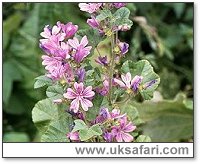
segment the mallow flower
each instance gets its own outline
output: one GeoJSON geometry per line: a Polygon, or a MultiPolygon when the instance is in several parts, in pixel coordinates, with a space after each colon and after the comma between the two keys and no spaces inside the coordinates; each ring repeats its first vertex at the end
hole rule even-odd
{"type": "Polygon", "coordinates": [[[77,31],[78,30],[78,26],[77,25],[73,25],[72,22],[68,22],[67,24],[62,24],[60,25],[63,32],[65,34],[65,38],[69,38],[73,36],[77,31]]]}
{"type": "Polygon", "coordinates": [[[101,7],[102,3],[79,3],[79,7],[81,11],[84,11],[90,13],[90,14],[95,12],[101,7]]]}
{"type": "Polygon", "coordinates": [[[116,140],[118,142],[132,142],[134,138],[133,137],[133,136],[129,134],[131,132],[135,130],[136,129],[136,125],[135,127],[132,122],[127,122],[127,118],[126,116],[119,119],[119,125],[117,125],[113,126],[111,132],[113,136],[116,140]]]}
{"type": "Polygon", "coordinates": [[[73,49],[74,50],[72,56],[75,61],[75,62],[79,63],[89,54],[91,49],[92,49],[92,46],[86,46],[88,45],[88,41],[87,36],[84,36],[81,40],[79,44],[79,40],[75,37],[73,39],[69,39],[68,42],[68,43],[73,49]]]}
{"type": "Polygon", "coordinates": [[[141,76],[136,75],[132,80],[131,75],[129,71],[126,75],[121,75],[121,77],[122,81],[116,78],[115,77],[114,82],[118,84],[120,87],[125,88],[128,90],[130,90],[130,89],[134,91],[135,92],[137,92],[140,84],[141,84],[143,77],[141,76]]]}
{"type": "Polygon", "coordinates": [[[120,8],[126,6],[126,3],[112,3],[112,5],[116,8],[120,8]]]}
{"type": "Polygon", "coordinates": [[[88,108],[93,106],[93,103],[88,99],[91,99],[95,94],[94,90],[93,92],[92,90],[92,86],[89,86],[85,88],[84,87],[83,83],[79,83],[75,82],[74,85],[74,89],[70,88],[68,88],[66,93],[63,94],[64,97],[70,100],[74,100],[71,103],[70,110],[71,110],[75,113],[77,113],[80,107],[81,106],[84,111],[88,111],[88,108]]]}

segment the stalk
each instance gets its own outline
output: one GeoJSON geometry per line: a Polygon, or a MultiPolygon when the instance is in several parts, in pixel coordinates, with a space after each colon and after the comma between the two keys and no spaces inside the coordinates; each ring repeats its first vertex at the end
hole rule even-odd
{"type": "Polygon", "coordinates": [[[113,91],[112,86],[112,82],[114,70],[115,62],[115,52],[114,54],[115,41],[114,34],[112,34],[111,37],[111,63],[109,73],[109,101],[111,105],[112,103],[112,93],[113,91]]]}

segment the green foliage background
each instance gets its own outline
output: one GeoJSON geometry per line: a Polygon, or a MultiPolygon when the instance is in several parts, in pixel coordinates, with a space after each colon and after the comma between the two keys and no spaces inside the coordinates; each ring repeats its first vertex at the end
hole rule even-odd
{"type": "MultiPolygon", "coordinates": [[[[120,40],[128,42],[130,46],[130,50],[119,66],[120,68],[124,61],[128,59],[135,62],[141,59],[147,59],[153,65],[155,72],[159,74],[161,81],[159,86],[157,99],[161,100],[158,104],[152,101],[144,102],[138,97],[139,103],[133,105],[138,108],[141,118],[148,123],[140,127],[144,133],[149,135],[153,141],[191,141],[193,133],[193,105],[192,101],[193,97],[193,3],[130,3],[126,6],[131,10],[131,17],[133,24],[131,31],[120,33],[120,40]]],[[[88,14],[80,11],[77,3],[3,3],[3,100],[3,140],[6,142],[30,142],[39,141],[39,135],[32,121],[31,115],[31,111],[35,103],[40,100],[45,98],[45,90],[38,89],[34,90],[33,87],[35,77],[42,75],[45,71],[41,64],[41,56],[43,52],[39,49],[38,42],[40,38],[39,34],[47,24],[51,25],[55,24],[58,20],[62,22],[72,22],[78,25],[80,30],[88,27],[86,21],[89,16],[88,14]]],[[[107,53],[107,43],[106,41],[99,46],[101,53],[107,53]]],[[[126,108],[121,107],[127,112],[126,108]]]]}

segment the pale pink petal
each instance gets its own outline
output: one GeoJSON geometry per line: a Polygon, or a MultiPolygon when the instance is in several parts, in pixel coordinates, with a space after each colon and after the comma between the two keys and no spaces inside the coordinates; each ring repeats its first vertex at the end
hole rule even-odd
{"type": "Polygon", "coordinates": [[[75,82],[74,85],[74,87],[76,91],[76,93],[80,93],[79,94],[83,92],[84,87],[83,83],[79,83],[75,82]]]}
{"type": "Polygon", "coordinates": [[[92,46],[88,46],[83,49],[85,50],[87,55],[89,54],[91,49],[92,49],[92,46]]]}
{"type": "Polygon", "coordinates": [[[84,11],[88,11],[89,7],[90,6],[86,3],[79,3],[79,5],[78,5],[80,9],[80,10],[84,11]]]}
{"type": "Polygon", "coordinates": [[[77,98],[75,99],[71,102],[70,110],[71,109],[75,112],[73,113],[77,113],[79,109],[79,99],[77,98]]]}
{"type": "Polygon", "coordinates": [[[126,125],[125,126],[123,129],[124,132],[131,132],[135,130],[136,129],[136,125],[135,127],[132,122],[130,122],[126,125]]]}
{"type": "Polygon", "coordinates": [[[71,132],[67,134],[67,137],[71,139],[69,140],[74,140],[75,141],[79,140],[79,136],[78,132],[71,132]]]}
{"type": "Polygon", "coordinates": [[[53,25],[52,31],[52,35],[54,35],[58,34],[61,28],[62,27],[59,27],[55,25],[54,27],[53,25]]]}
{"type": "Polygon", "coordinates": [[[51,37],[51,33],[49,29],[48,30],[48,26],[49,25],[45,26],[44,31],[40,33],[41,36],[45,38],[50,38],[51,37]]]}
{"type": "Polygon", "coordinates": [[[69,39],[68,42],[68,43],[72,48],[77,49],[79,46],[79,42],[77,38],[75,36],[73,39],[69,39]]]}
{"type": "Polygon", "coordinates": [[[61,33],[59,34],[58,35],[58,39],[59,41],[63,41],[65,38],[65,33],[61,33]]]}
{"type": "Polygon", "coordinates": [[[95,94],[94,90],[93,92],[92,90],[92,86],[88,86],[88,88],[87,86],[83,92],[83,96],[87,98],[93,97],[95,94]]]}
{"type": "Polygon", "coordinates": [[[121,136],[124,141],[127,142],[132,142],[133,140],[133,136],[127,133],[121,132],[121,136]]]}
{"type": "Polygon", "coordinates": [[[87,36],[84,36],[81,40],[80,44],[84,46],[85,47],[88,43],[88,41],[87,36]]]}
{"type": "Polygon", "coordinates": [[[132,74],[128,73],[124,76],[125,75],[121,75],[121,77],[124,83],[126,84],[127,88],[130,88],[131,84],[130,85],[131,81],[131,75],[132,74]]]}
{"type": "Polygon", "coordinates": [[[117,133],[116,138],[117,142],[122,142],[123,141],[122,138],[122,134],[121,133],[117,133]]]}
{"type": "Polygon", "coordinates": [[[77,97],[75,92],[70,88],[68,88],[67,91],[67,93],[64,93],[63,96],[68,99],[75,99],[77,97]]]}
{"type": "Polygon", "coordinates": [[[49,39],[41,39],[39,40],[41,44],[43,44],[48,43],[49,39]]]}
{"type": "Polygon", "coordinates": [[[86,99],[82,98],[81,100],[80,98],[81,105],[84,111],[88,111],[88,108],[93,106],[92,102],[86,99]]]}
{"type": "Polygon", "coordinates": [[[126,86],[122,81],[115,78],[114,81],[115,82],[119,85],[121,85],[119,86],[125,88],[126,86]]]}

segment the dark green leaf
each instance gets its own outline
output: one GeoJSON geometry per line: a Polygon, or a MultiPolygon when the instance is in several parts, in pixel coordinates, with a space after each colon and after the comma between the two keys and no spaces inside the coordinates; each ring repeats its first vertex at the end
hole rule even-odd
{"type": "Polygon", "coordinates": [[[132,26],[133,22],[129,19],[130,11],[128,8],[124,7],[123,7],[119,9],[113,14],[115,15],[113,15],[115,20],[115,24],[116,26],[123,25],[128,25],[130,27],[132,26]]]}
{"type": "Polygon", "coordinates": [[[101,96],[101,95],[96,93],[95,97],[92,101],[93,103],[93,107],[89,108],[89,110],[87,112],[87,119],[90,121],[94,120],[98,114],[100,109],[101,106],[102,108],[103,103],[102,105],[104,97],[106,100],[106,97],[101,96]]]}
{"type": "Polygon", "coordinates": [[[177,142],[181,140],[182,139],[188,139],[193,136],[193,111],[190,109],[186,107],[184,103],[185,99],[182,95],[179,95],[176,99],[172,100],[164,100],[159,102],[155,102],[147,101],[143,103],[133,103],[132,105],[136,107],[138,110],[141,119],[145,121],[145,123],[141,128],[142,131],[143,129],[143,134],[145,135],[149,135],[153,142],[177,142]]]}
{"type": "Polygon", "coordinates": [[[75,125],[72,131],[73,132],[80,131],[78,130],[88,129],[88,128],[84,121],[79,119],[78,120],[74,120],[75,125]]]}
{"type": "Polygon", "coordinates": [[[58,85],[52,85],[54,86],[49,86],[46,91],[46,93],[47,97],[48,97],[52,100],[60,99],[64,97],[63,96],[64,91],[62,86],[58,85]]]}
{"type": "Polygon", "coordinates": [[[112,16],[112,14],[110,10],[106,9],[102,10],[101,9],[100,13],[96,18],[98,22],[100,22],[106,19],[107,18],[111,18],[112,16]]]}
{"type": "Polygon", "coordinates": [[[6,105],[7,104],[10,97],[11,92],[12,90],[12,86],[14,81],[17,80],[17,81],[21,79],[21,75],[17,69],[16,68],[13,62],[11,61],[7,61],[3,63],[3,101],[6,105]]]}
{"type": "Polygon", "coordinates": [[[36,79],[36,80],[34,84],[34,88],[36,89],[42,87],[46,85],[48,85],[52,84],[52,80],[51,79],[44,75],[43,75],[41,76],[40,76],[34,79],[36,79]]]}
{"type": "Polygon", "coordinates": [[[45,99],[38,102],[35,106],[32,111],[32,117],[33,121],[40,132],[42,136],[41,137],[41,141],[44,142],[67,142],[68,140],[66,136],[66,135],[69,131],[69,127],[72,122],[72,120],[71,116],[58,106],[52,103],[53,102],[49,99],[45,99]]]}
{"type": "Polygon", "coordinates": [[[85,141],[88,140],[94,136],[98,136],[102,134],[102,131],[99,125],[97,124],[95,125],[94,125],[88,129],[89,128],[83,129],[82,128],[79,132],[79,134],[81,141],[85,141]]]}
{"type": "Polygon", "coordinates": [[[103,37],[99,34],[98,30],[90,28],[90,29],[79,30],[77,33],[78,36],[82,37],[86,35],[88,39],[89,43],[89,45],[91,45],[93,49],[105,38],[103,37]]]}

